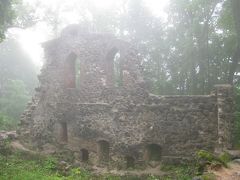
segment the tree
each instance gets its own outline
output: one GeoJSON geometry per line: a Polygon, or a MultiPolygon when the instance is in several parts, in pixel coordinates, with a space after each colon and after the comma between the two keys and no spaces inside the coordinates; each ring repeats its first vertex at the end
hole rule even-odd
{"type": "Polygon", "coordinates": [[[238,0],[231,0],[232,10],[233,17],[234,21],[237,40],[237,41],[236,45],[235,50],[232,56],[232,62],[230,66],[229,75],[229,83],[232,84],[234,79],[234,75],[237,69],[238,64],[240,60],[240,10],[239,12],[240,5],[240,1],[238,0]]]}
{"type": "Polygon", "coordinates": [[[12,26],[13,21],[16,17],[14,7],[14,5],[17,3],[13,0],[0,0],[0,43],[5,37],[5,31],[8,29],[11,24],[12,26]]]}
{"type": "Polygon", "coordinates": [[[0,75],[0,128],[12,128],[16,127],[19,120],[20,116],[24,109],[32,94],[37,83],[36,74],[36,69],[31,60],[23,51],[20,46],[16,41],[10,39],[6,39],[3,43],[0,44],[0,70],[1,68],[0,75]]]}
{"type": "MultiPolygon", "coordinates": [[[[2,126],[5,126],[7,123],[7,125],[12,127],[16,127],[19,121],[20,116],[23,111],[24,111],[26,104],[30,99],[30,97],[31,97],[29,93],[26,89],[25,84],[24,85],[23,81],[17,80],[10,80],[7,82],[7,86],[6,86],[2,96],[0,96],[0,119],[2,119],[2,126]]],[[[1,121],[0,123],[1,125],[1,121]]]]}
{"type": "Polygon", "coordinates": [[[16,40],[10,39],[6,39],[5,41],[0,44],[0,70],[1,68],[0,75],[0,96],[2,91],[3,91],[9,80],[19,80],[23,81],[27,88],[32,93],[37,84],[37,79],[36,75],[37,73],[37,69],[30,58],[22,49],[20,45],[16,40]]]}
{"type": "Polygon", "coordinates": [[[31,26],[35,24],[37,20],[37,19],[34,13],[34,9],[28,5],[24,4],[21,3],[21,0],[0,0],[0,42],[1,42],[5,39],[5,35],[6,31],[10,28],[26,28],[31,26]]]}
{"type": "Polygon", "coordinates": [[[74,12],[74,19],[77,20],[91,31],[96,32],[108,32],[113,33],[121,39],[125,39],[135,46],[143,60],[142,64],[145,78],[149,83],[151,91],[157,94],[209,94],[214,85],[220,83],[225,83],[233,81],[235,72],[237,71],[238,57],[239,50],[238,49],[239,35],[237,35],[239,23],[238,7],[239,1],[235,0],[230,1],[224,0],[170,0],[168,12],[168,19],[165,23],[159,18],[153,16],[147,7],[144,0],[128,0],[114,1],[112,8],[102,10],[97,8],[92,0],[74,0],[70,2],[66,0],[54,7],[50,6],[39,1],[40,5],[34,5],[34,8],[41,8],[45,16],[37,18],[45,22],[52,28],[54,36],[58,36],[61,29],[69,23],[66,18],[68,17],[66,14],[74,12]],[[234,18],[232,17],[235,11],[234,18]]]}

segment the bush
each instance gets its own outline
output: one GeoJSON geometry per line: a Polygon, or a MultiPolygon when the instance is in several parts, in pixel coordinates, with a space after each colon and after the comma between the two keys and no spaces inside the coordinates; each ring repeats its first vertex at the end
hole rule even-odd
{"type": "Polygon", "coordinates": [[[33,160],[27,160],[21,157],[21,154],[13,154],[9,156],[6,156],[0,155],[0,179],[3,180],[10,180],[8,179],[15,180],[32,180],[36,179],[41,180],[59,180],[63,178],[59,177],[56,171],[49,170],[46,168],[44,166],[45,159],[33,160]]]}
{"type": "Polygon", "coordinates": [[[91,179],[91,174],[88,172],[79,168],[75,168],[71,169],[70,175],[65,179],[69,180],[87,180],[91,179]]]}
{"type": "Polygon", "coordinates": [[[12,152],[11,147],[10,149],[10,144],[8,139],[4,139],[6,140],[1,140],[0,143],[0,155],[7,156],[11,154],[12,152]]]}
{"type": "Polygon", "coordinates": [[[200,177],[204,180],[217,180],[216,176],[212,173],[207,173],[205,174],[200,177]]]}
{"type": "Polygon", "coordinates": [[[219,159],[226,164],[231,161],[231,156],[226,152],[225,152],[219,156],[219,159]]]}
{"type": "Polygon", "coordinates": [[[17,122],[13,120],[15,119],[12,118],[7,116],[0,113],[0,130],[4,130],[15,129],[17,125],[17,122]]]}
{"type": "Polygon", "coordinates": [[[196,153],[196,157],[198,169],[198,174],[204,174],[202,173],[208,169],[205,168],[210,167],[213,169],[215,169],[221,167],[221,166],[228,167],[227,162],[228,162],[228,158],[226,154],[219,157],[209,152],[204,150],[201,150],[196,153]]]}
{"type": "Polygon", "coordinates": [[[170,165],[166,165],[161,167],[161,170],[169,173],[171,175],[168,175],[162,179],[170,180],[172,179],[191,180],[194,175],[195,177],[196,171],[196,167],[193,163],[192,165],[180,165],[176,166],[170,165]]]}
{"type": "Polygon", "coordinates": [[[57,168],[57,159],[53,157],[51,157],[49,156],[44,162],[43,167],[47,170],[51,171],[52,170],[56,170],[57,168]]]}

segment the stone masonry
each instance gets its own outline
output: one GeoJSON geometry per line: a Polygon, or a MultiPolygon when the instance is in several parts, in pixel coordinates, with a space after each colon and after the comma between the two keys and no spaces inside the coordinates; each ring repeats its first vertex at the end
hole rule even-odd
{"type": "Polygon", "coordinates": [[[141,59],[137,51],[128,43],[108,34],[91,33],[87,30],[77,25],[71,25],[63,30],[60,37],[43,44],[46,61],[39,77],[40,85],[36,90],[36,94],[29,103],[27,109],[22,116],[21,127],[18,132],[22,143],[34,149],[41,151],[50,146],[57,152],[64,149],[74,155],[75,160],[94,165],[99,165],[123,168],[146,164],[150,162],[175,162],[184,159],[191,159],[198,150],[202,149],[213,151],[217,148],[224,149],[232,147],[231,133],[233,121],[233,96],[232,87],[228,85],[217,85],[211,95],[191,96],[159,96],[148,93],[142,74],[141,59]]]}

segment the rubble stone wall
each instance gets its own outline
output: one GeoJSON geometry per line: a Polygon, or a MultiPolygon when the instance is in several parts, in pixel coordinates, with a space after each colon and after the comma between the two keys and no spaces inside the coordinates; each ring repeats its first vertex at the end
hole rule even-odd
{"type": "Polygon", "coordinates": [[[84,161],[89,158],[89,162],[96,165],[105,158],[110,162],[114,162],[123,167],[133,161],[137,164],[143,164],[150,161],[159,161],[172,162],[184,159],[191,159],[196,151],[203,149],[213,151],[217,147],[227,148],[231,146],[231,134],[233,119],[232,115],[233,109],[232,88],[228,85],[217,86],[212,95],[194,96],[158,96],[148,93],[142,75],[141,60],[137,52],[131,45],[108,34],[89,33],[77,26],[70,26],[62,32],[61,37],[44,44],[46,62],[39,77],[40,87],[36,88],[36,93],[22,116],[21,127],[18,132],[23,142],[41,150],[49,144],[55,147],[57,151],[66,148],[73,153],[76,159],[84,161]],[[115,68],[114,61],[118,52],[118,77],[122,83],[116,85],[115,68]]]}

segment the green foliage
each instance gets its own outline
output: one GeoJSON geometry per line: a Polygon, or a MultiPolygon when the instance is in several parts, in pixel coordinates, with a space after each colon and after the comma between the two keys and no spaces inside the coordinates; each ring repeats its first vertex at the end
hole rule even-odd
{"type": "Polygon", "coordinates": [[[8,156],[2,155],[0,152],[0,179],[3,180],[10,180],[8,179],[15,180],[82,180],[99,179],[97,178],[96,178],[88,172],[79,168],[74,168],[70,170],[70,174],[66,176],[61,175],[61,172],[58,172],[57,165],[57,161],[58,160],[53,157],[46,157],[37,155],[33,156],[25,155],[21,153],[16,153],[8,156]]]}
{"type": "Polygon", "coordinates": [[[228,162],[228,158],[227,155],[223,155],[219,157],[209,152],[204,150],[201,150],[197,152],[196,156],[198,165],[200,169],[204,168],[208,165],[217,166],[221,166],[228,167],[227,162],[228,162]]]}
{"type": "Polygon", "coordinates": [[[43,167],[47,170],[56,170],[57,166],[57,159],[53,157],[49,156],[46,160],[47,161],[44,161],[43,167]]]}
{"type": "Polygon", "coordinates": [[[0,179],[3,180],[10,180],[8,179],[15,180],[31,180],[35,179],[44,180],[59,180],[64,178],[59,177],[57,173],[58,172],[51,171],[45,168],[44,165],[45,160],[38,160],[40,161],[34,160],[30,160],[22,159],[19,154],[14,154],[10,156],[4,156],[0,155],[0,179]]]}
{"type": "Polygon", "coordinates": [[[211,162],[216,159],[215,155],[213,155],[213,154],[209,152],[204,150],[201,150],[197,152],[197,158],[199,159],[203,159],[208,161],[211,162]]]}
{"type": "MultiPolygon", "coordinates": [[[[39,17],[51,26],[56,36],[59,32],[61,27],[65,26],[64,18],[61,14],[74,11],[78,15],[81,22],[84,27],[88,26],[95,31],[114,33],[121,38],[129,41],[137,47],[140,55],[144,60],[142,64],[145,77],[150,87],[151,91],[157,94],[209,94],[214,84],[227,83],[229,71],[229,66],[231,66],[231,60],[237,44],[237,35],[231,5],[231,1],[217,0],[212,1],[202,0],[170,0],[167,13],[168,17],[166,21],[152,15],[144,1],[134,0],[125,1],[120,0],[113,3],[114,7],[103,11],[96,8],[95,4],[91,1],[83,0],[77,6],[73,3],[69,3],[67,8],[63,4],[59,3],[57,8],[49,7],[40,1],[31,6],[47,15],[44,17],[39,17]],[[91,20],[85,16],[89,16],[85,14],[91,14],[91,20]]],[[[23,15],[18,14],[18,20],[23,15]]],[[[24,13],[34,16],[33,13],[24,13]]]]}
{"type": "Polygon", "coordinates": [[[217,180],[216,176],[212,173],[207,173],[205,174],[200,177],[204,180],[217,180]]]}
{"type": "Polygon", "coordinates": [[[4,95],[0,97],[0,129],[4,129],[4,130],[16,128],[21,114],[23,112],[27,102],[29,101],[30,97],[30,96],[27,91],[23,82],[19,80],[9,80],[7,84],[6,85],[4,92],[1,93],[4,95]]]}
{"type": "Polygon", "coordinates": [[[25,108],[26,104],[30,99],[34,88],[37,84],[36,69],[32,63],[30,58],[24,53],[20,46],[15,40],[8,39],[1,43],[0,44],[0,130],[16,129],[17,125],[19,122],[20,116],[23,112],[25,108]]]}
{"type": "Polygon", "coordinates": [[[35,18],[33,15],[33,9],[26,5],[24,5],[22,4],[22,0],[0,0],[0,43],[6,38],[5,34],[8,29],[9,28],[13,27],[24,28],[32,26],[34,24],[35,24],[36,19],[35,18]]]}
{"type": "Polygon", "coordinates": [[[10,155],[12,151],[10,146],[10,142],[7,138],[6,140],[2,140],[0,143],[0,156],[2,153],[2,155],[6,157],[6,156],[10,155]]]}
{"type": "Polygon", "coordinates": [[[167,180],[176,179],[187,180],[191,180],[195,175],[197,171],[197,170],[195,165],[182,165],[176,166],[168,165],[164,165],[166,166],[162,166],[161,169],[162,171],[170,173],[170,175],[167,175],[164,180],[166,179],[167,180]]]}
{"type": "Polygon", "coordinates": [[[220,160],[226,164],[232,160],[230,155],[226,152],[222,153],[219,157],[220,160]]]}
{"type": "Polygon", "coordinates": [[[0,113],[0,130],[5,130],[14,129],[16,126],[16,121],[15,123],[14,119],[10,118],[10,117],[0,113]]]}
{"type": "Polygon", "coordinates": [[[88,172],[79,168],[75,168],[71,169],[70,175],[65,179],[69,180],[88,180],[92,178],[92,175],[88,172]]]}
{"type": "Polygon", "coordinates": [[[14,80],[18,80],[23,81],[24,85],[29,92],[32,93],[34,89],[37,85],[37,69],[34,65],[30,57],[24,51],[21,46],[16,40],[10,39],[6,39],[4,42],[0,43],[0,70],[1,68],[0,75],[0,93],[3,91],[8,91],[4,89],[7,87],[5,86],[9,86],[9,81],[14,80]]]}
{"type": "Polygon", "coordinates": [[[5,31],[7,30],[8,26],[12,24],[14,18],[15,19],[16,17],[15,12],[13,7],[16,2],[15,0],[0,0],[0,43],[5,37],[5,31]]]}
{"type": "Polygon", "coordinates": [[[58,169],[57,164],[58,162],[56,158],[52,157],[46,157],[38,155],[33,155],[29,156],[29,154],[17,153],[12,154],[7,156],[0,153],[0,180],[7,180],[9,179],[14,180],[33,180],[37,179],[44,180],[169,180],[173,179],[186,180],[190,180],[195,174],[195,170],[194,166],[163,166],[162,171],[168,172],[169,176],[159,177],[151,175],[143,177],[131,176],[121,176],[123,177],[108,174],[102,175],[93,175],[89,172],[83,169],[77,168],[71,168],[69,174],[65,175],[61,175],[60,169],[58,169]]]}

